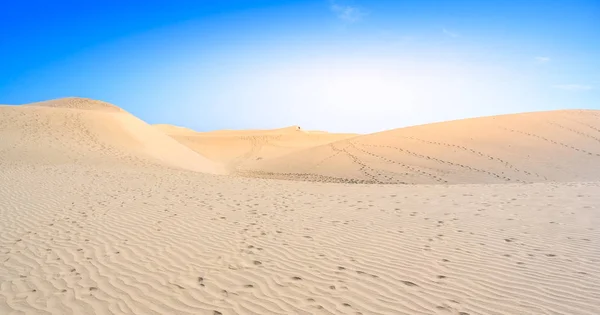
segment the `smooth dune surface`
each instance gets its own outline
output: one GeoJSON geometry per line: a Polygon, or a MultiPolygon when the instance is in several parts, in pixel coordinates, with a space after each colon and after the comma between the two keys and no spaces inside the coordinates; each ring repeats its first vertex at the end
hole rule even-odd
{"type": "Polygon", "coordinates": [[[492,117],[405,128],[371,135],[325,135],[320,141],[309,137],[322,133],[302,132],[295,127],[267,131],[229,131],[202,133],[173,126],[150,126],[116,106],[101,102],[71,98],[24,106],[0,106],[0,314],[518,314],[600,314],[600,179],[598,175],[598,113],[594,111],[564,111],[492,117]],[[365,168],[351,171],[356,163],[380,170],[402,162],[414,169],[385,175],[414,185],[365,183],[386,181],[365,176],[365,168]],[[267,178],[258,167],[271,167],[273,173],[304,167],[309,169],[330,153],[335,155],[319,165],[314,176],[281,175],[285,180],[267,178]],[[249,137],[279,136],[253,148],[249,137]],[[348,179],[341,183],[324,183],[338,178],[348,179]]]}
{"type": "Polygon", "coordinates": [[[524,183],[555,181],[585,181],[600,179],[600,111],[586,110],[560,110],[468,119],[404,128],[342,140],[282,156],[278,158],[253,162],[244,169],[244,175],[253,176],[302,180],[393,184],[524,183]]]}
{"type": "Polygon", "coordinates": [[[116,106],[105,102],[79,98],[69,98],[29,104],[24,106],[0,106],[0,154],[16,159],[33,159],[35,163],[53,164],[62,163],[90,163],[109,164],[118,163],[128,165],[166,165],[172,167],[210,173],[224,173],[223,167],[205,158],[116,106]]]}
{"type": "Polygon", "coordinates": [[[196,132],[186,128],[169,125],[155,125],[155,127],[184,145],[215,162],[225,166],[231,172],[236,173],[239,169],[256,161],[269,160],[288,154],[310,148],[358,136],[357,134],[340,134],[317,131],[304,131],[298,126],[292,126],[284,128],[268,130],[222,130],[207,132],[196,132]]]}

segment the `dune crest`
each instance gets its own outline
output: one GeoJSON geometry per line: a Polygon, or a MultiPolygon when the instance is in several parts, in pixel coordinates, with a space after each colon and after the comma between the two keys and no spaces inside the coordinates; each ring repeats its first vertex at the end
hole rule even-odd
{"type": "Polygon", "coordinates": [[[300,126],[294,125],[290,126],[281,128],[269,129],[247,129],[239,130],[229,129],[211,130],[213,131],[200,132],[201,134],[206,135],[251,135],[258,134],[256,135],[265,134],[273,134],[298,133],[303,131],[300,126]]]}
{"type": "Polygon", "coordinates": [[[400,184],[512,183],[525,183],[551,181],[587,181],[600,179],[600,168],[596,167],[600,162],[600,111],[586,110],[561,110],[475,118],[403,128],[351,138],[295,152],[272,159],[257,161],[245,165],[240,174],[255,177],[334,182],[400,184]]]}
{"type": "Polygon", "coordinates": [[[124,112],[124,110],[117,106],[103,101],[95,100],[86,98],[74,97],[69,97],[67,98],[57,99],[39,102],[31,103],[23,105],[24,106],[52,107],[57,108],[79,109],[82,110],[107,111],[105,112],[124,112]]]}
{"type": "Polygon", "coordinates": [[[114,105],[99,101],[77,98],[70,98],[17,106],[0,106],[0,151],[7,157],[15,160],[30,159],[36,162],[49,164],[82,162],[86,163],[111,164],[160,165],[209,173],[225,173],[222,167],[175,141],[139,119],[114,105]]]}
{"type": "Polygon", "coordinates": [[[210,159],[225,166],[230,172],[235,172],[241,167],[254,161],[270,159],[301,150],[357,136],[357,134],[339,134],[323,132],[306,132],[298,126],[291,126],[283,128],[266,130],[221,130],[206,132],[196,132],[190,129],[168,125],[155,125],[154,127],[164,132],[182,144],[210,159]]]}
{"type": "Polygon", "coordinates": [[[166,124],[156,124],[151,126],[166,134],[171,135],[183,135],[194,134],[197,132],[193,130],[185,127],[184,127],[166,124]]]}

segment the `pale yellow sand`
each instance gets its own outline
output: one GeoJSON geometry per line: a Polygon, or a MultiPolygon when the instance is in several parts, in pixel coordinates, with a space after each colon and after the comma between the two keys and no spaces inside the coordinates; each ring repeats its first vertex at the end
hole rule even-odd
{"type": "Polygon", "coordinates": [[[187,128],[168,125],[154,125],[157,129],[172,137],[182,144],[219,164],[223,165],[232,173],[236,173],[239,169],[256,161],[269,160],[288,154],[310,148],[358,136],[357,134],[338,134],[319,131],[304,131],[298,125],[285,128],[270,130],[224,130],[209,132],[196,132],[187,128]]]}
{"type": "Polygon", "coordinates": [[[130,114],[111,104],[79,98],[70,98],[30,104],[26,106],[0,106],[0,153],[5,158],[20,160],[29,160],[33,164],[62,164],[83,163],[87,164],[160,165],[210,173],[224,173],[224,168],[182,145],[130,114]]]}
{"type": "Polygon", "coordinates": [[[256,161],[244,167],[245,175],[275,178],[343,182],[427,184],[446,183],[525,183],[555,181],[584,181],[600,179],[600,111],[584,110],[564,110],[478,118],[404,128],[352,138],[292,153],[278,158],[256,161]]]}
{"type": "MultiPolygon", "coordinates": [[[[591,182],[477,184],[473,185],[377,185],[320,183],[212,175],[190,170],[192,164],[213,172],[219,166],[164,136],[128,114],[112,110],[114,116],[84,103],[76,109],[40,107],[0,107],[0,314],[596,314],[600,313],[600,182],[592,176],[599,162],[588,162],[589,175],[583,176],[577,167],[572,173],[591,182]],[[152,142],[168,145],[171,150],[159,150],[152,142]]],[[[593,147],[583,147],[567,128],[554,132],[552,140],[592,152],[593,147]]],[[[573,150],[558,156],[579,160],[579,152],[573,150]]],[[[600,128],[594,118],[577,118],[594,128],[600,128]]],[[[488,164],[477,162],[476,166],[493,168],[496,162],[490,158],[488,164]]],[[[575,179],[566,170],[554,176],[575,179]]],[[[468,173],[463,178],[482,179],[468,173]]],[[[432,137],[424,133],[418,139],[432,137]]]]}

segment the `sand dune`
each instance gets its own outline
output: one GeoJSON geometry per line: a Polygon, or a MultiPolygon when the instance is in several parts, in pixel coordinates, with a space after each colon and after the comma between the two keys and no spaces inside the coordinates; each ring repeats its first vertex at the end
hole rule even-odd
{"type": "Polygon", "coordinates": [[[446,184],[469,183],[525,183],[551,181],[587,181],[600,179],[600,111],[582,110],[563,110],[477,118],[404,128],[352,138],[289,154],[278,158],[258,161],[245,166],[243,174],[249,176],[303,180],[370,183],[446,184]]]}
{"type": "Polygon", "coordinates": [[[497,314],[600,314],[600,204],[598,111],[565,111],[493,117],[413,127],[364,136],[303,132],[294,128],[257,131],[230,131],[203,133],[172,126],[150,126],[114,105],[82,99],[64,99],[27,106],[0,106],[0,314],[355,314],[497,314]],[[281,174],[282,178],[353,182],[430,182],[443,185],[397,185],[322,183],[210,174],[221,169],[216,162],[238,171],[244,167],[266,167],[278,172],[300,169],[311,176],[281,174]],[[471,181],[479,184],[445,184],[471,181]]]}
{"type": "Polygon", "coordinates": [[[39,102],[22,105],[25,106],[48,107],[57,108],[63,108],[83,110],[87,110],[107,112],[125,112],[124,110],[117,106],[109,103],[97,100],[90,99],[84,98],[73,97],[71,98],[66,98],[39,102]]]}
{"type": "Polygon", "coordinates": [[[284,128],[268,130],[221,130],[209,132],[198,132],[185,128],[168,125],[155,125],[156,128],[169,135],[182,144],[218,163],[226,166],[228,170],[235,172],[239,168],[256,161],[271,159],[294,152],[345,139],[356,137],[358,134],[339,134],[315,131],[304,131],[298,125],[284,128]]]}
{"type": "Polygon", "coordinates": [[[167,124],[157,124],[152,126],[162,132],[171,136],[180,135],[185,135],[194,134],[197,132],[193,130],[185,127],[176,126],[167,124]]]}
{"type": "Polygon", "coordinates": [[[223,168],[180,144],[137,118],[114,105],[98,101],[78,98],[68,98],[19,106],[0,106],[0,153],[6,158],[18,161],[34,158],[35,162],[50,164],[87,162],[92,163],[157,164],[209,173],[223,173],[223,168]]]}

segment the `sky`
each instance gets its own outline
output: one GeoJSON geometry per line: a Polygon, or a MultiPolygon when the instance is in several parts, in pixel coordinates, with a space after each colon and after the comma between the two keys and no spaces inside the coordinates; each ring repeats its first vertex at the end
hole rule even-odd
{"type": "Polygon", "coordinates": [[[0,3],[0,104],[15,105],[70,96],[93,98],[113,103],[149,123],[168,123],[203,131],[222,129],[266,129],[297,125],[304,129],[367,133],[431,122],[506,113],[575,108],[600,109],[600,0],[445,1],[377,0],[218,0],[121,1],[9,0],[0,3]]]}

